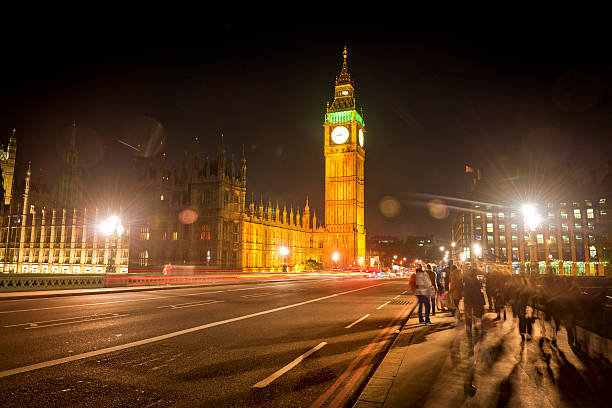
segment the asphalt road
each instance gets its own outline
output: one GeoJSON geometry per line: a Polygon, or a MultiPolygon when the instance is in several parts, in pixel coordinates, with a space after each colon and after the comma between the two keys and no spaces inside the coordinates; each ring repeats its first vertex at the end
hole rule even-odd
{"type": "Polygon", "coordinates": [[[303,281],[265,282],[184,289],[0,301],[0,386],[0,406],[105,406],[109,407],[152,406],[327,407],[350,406],[382,357],[400,324],[406,320],[414,302],[407,280],[312,280],[303,281]]]}

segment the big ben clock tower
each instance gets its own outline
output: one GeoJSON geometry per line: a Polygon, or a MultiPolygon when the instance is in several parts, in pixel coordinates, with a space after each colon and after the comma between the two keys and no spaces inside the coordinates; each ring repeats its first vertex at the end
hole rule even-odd
{"type": "Polygon", "coordinates": [[[327,243],[326,264],[332,266],[347,266],[363,264],[365,257],[364,194],[364,171],[365,151],[364,146],[366,130],[363,118],[356,110],[354,87],[347,67],[347,51],[345,46],[343,53],[343,62],[340,75],[336,78],[333,104],[327,106],[324,125],[325,183],[325,220],[327,243]]]}

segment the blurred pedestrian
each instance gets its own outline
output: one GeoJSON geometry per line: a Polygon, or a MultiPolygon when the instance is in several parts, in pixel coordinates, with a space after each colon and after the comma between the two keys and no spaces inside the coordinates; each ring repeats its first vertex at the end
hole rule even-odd
{"type": "Polygon", "coordinates": [[[481,289],[481,284],[477,277],[478,273],[476,268],[471,267],[464,276],[463,296],[464,300],[464,308],[466,327],[466,331],[468,335],[468,338],[471,342],[472,336],[472,324],[476,325],[475,320],[481,320],[484,314],[484,308],[485,302],[484,295],[481,289]]]}
{"type": "Polygon", "coordinates": [[[429,276],[421,267],[417,267],[415,275],[416,288],[415,292],[418,300],[418,311],[419,323],[431,324],[430,317],[430,300],[434,292],[435,293],[432,282],[429,276]],[[423,306],[425,309],[425,316],[423,316],[423,306]]]}
{"type": "Polygon", "coordinates": [[[437,280],[436,277],[436,273],[434,272],[431,264],[427,264],[427,268],[426,272],[429,277],[432,284],[433,290],[433,292],[430,298],[431,311],[431,315],[435,315],[436,309],[437,286],[436,284],[437,280]]]}
{"type": "Polygon", "coordinates": [[[450,270],[449,287],[449,291],[447,295],[448,297],[450,294],[449,301],[449,308],[451,308],[451,311],[456,318],[456,321],[458,321],[460,316],[459,305],[461,299],[463,295],[463,280],[461,271],[456,265],[452,265],[450,270]]]}

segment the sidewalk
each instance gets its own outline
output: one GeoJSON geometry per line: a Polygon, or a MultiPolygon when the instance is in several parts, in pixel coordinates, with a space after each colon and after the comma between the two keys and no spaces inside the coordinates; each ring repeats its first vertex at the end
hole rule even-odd
{"type": "Polygon", "coordinates": [[[485,331],[475,330],[473,334],[474,346],[470,347],[463,320],[456,327],[450,313],[439,313],[431,318],[433,326],[418,325],[418,318],[411,318],[403,328],[392,347],[356,402],[355,408],[438,407],[589,407],[610,406],[612,370],[602,362],[577,355],[568,344],[565,329],[560,330],[557,337],[558,346],[554,346],[546,335],[551,333],[550,325],[539,319],[534,325],[533,339],[522,343],[517,327],[517,321],[508,307],[506,321],[494,321],[495,313],[486,313],[483,320],[485,331]]]}

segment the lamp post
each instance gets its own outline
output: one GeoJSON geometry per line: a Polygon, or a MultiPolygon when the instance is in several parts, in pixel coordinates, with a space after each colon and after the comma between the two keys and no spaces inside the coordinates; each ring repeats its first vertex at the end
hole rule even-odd
{"type": "Polygon", "coordinates": [[[281,248],[280,246],[279,252],[282,257],[282,272],[287,272],[286,257],[289,253],[289,249],[287,247],[283,246],[281,248]]]}
{"type": "Polygon", "coordinates": [[[455,241],[452,241],[451,244],[451,259],[454,263],[455,259],[455,249],[456,245],[455,241]]]}
{"type": "Polygon", "coordinates": [[[332,256],[332,259],[335,263],[336,271],[338,268],[338,263],[340,256],[339,252],[334,252],[332,256]]]}
{"type": "Polygon", "coordinates": [[[124,232],[124,228],[119,217],[117,216],[111,216],[104,221],[100,224],[99,228],[109,241],[110,245],[110,254],[108,263],[106,269],[106,273],[116,273],[115,259],[114,255],[118,241],[124,232]]]}
{"type": "Polygon", "coordinates": [[[525,204],[522,206],[522,210],[524,218],[524,225],[529,228],[529,240],[528,244],[529,248],[529,257],[531,266],[530,271],[533,275],[533,267],[537,262],[536,237],[536,230],[541,222],[541,218],[537,212],[535,206],[531,204],[525,204]]]}

